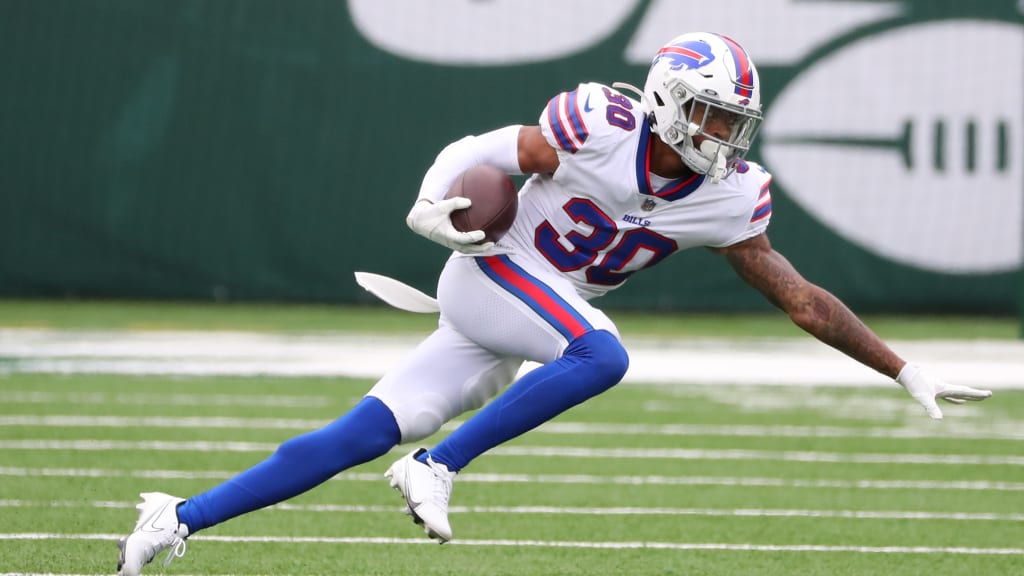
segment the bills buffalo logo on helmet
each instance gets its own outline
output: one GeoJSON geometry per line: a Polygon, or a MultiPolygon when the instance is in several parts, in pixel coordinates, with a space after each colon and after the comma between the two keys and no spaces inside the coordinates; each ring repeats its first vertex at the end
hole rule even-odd
{"type": "Polygon", "coordinates": [[[711,48],[707,43],[693,40],[667,45],[657,52],[654,59],[654,63],[662,58],[668,59],[671,70],[696,69],[710,64],[715,58],[711,48]]]}

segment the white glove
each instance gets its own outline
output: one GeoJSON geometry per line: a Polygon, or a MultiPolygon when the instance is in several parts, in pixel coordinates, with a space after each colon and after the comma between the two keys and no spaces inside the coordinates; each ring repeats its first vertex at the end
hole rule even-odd
{"type": "Polygon", "coordinates": [[[934,419],[943,419],[943,414],[936,402],[936,398],[941,398],[955,404],[961,404],[968,400],[978,401],[991,397],[992,391],[977,389],[965,386],[949,384],[925,370],[914,364],[906,363],[895,380],[904,387],[916,401],[922,405],[929,416],[934,419]]]}
{"type": "Polygon", "coordinates": [[[485,238],[485,231],[479,230],[467,232],[461,232],[455,229],[450,220],[450,215],[453,211],[470,207],[472,202],[469,198],[461,197],[455,197],[434,202],[421,199],[414,204],[405,221],[411,230],[450,249],[469,254],[477,254],[488,250],[495,244],[491,242],[477,244],[485,238]]]}

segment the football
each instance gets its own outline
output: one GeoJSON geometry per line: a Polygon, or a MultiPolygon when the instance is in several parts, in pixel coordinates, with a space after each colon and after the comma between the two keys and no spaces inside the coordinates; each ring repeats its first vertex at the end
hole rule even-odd
{"type": "Polygon", "coordinates": [[[481,165],[469,169],[458,176],[447,193],[446,198],[461,196],[471,199],[472,204],[469,208],[453,211],[450,216],[453,226],[458,230],[464,232],[476,230],[482,230],[486,233],[483,242],[496,242],[510,229],[516,217],[518,205],[518,196],[515,184],[509,176],[499,169],[488,165],[481,165]]]}

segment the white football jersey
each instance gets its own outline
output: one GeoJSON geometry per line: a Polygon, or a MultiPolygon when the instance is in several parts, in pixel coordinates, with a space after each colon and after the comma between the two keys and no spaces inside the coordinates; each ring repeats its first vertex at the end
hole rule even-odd
{"type": "Polygon", "coordinates": [[[517,220],[495,250],[508,253],[520,266],[537,274],[559,273],[569,279],[583,298],[591,299],[619,286],[634,272],[654,265],[679,250],[697,246],[724,247],[758,235],[766,229],[771,215],[770,174],[753,162],[741,162],[733,173],[716,184],[703,174],[676,180],[663,179],[649,172],[651,140],[658,137],[650,129],[638,102],[603,84],[586,83],[552,98],[539,118],[543,135],[558,152],[560,165],[554,174],[534,174],[520,190],[517,220]]]}

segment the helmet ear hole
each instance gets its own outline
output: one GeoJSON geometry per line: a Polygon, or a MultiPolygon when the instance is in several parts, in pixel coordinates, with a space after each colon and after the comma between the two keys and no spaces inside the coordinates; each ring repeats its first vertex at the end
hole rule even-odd
{"type": "Polygon", "coordinates": [[[665,104],[663,100],[658,92],[654,92],[654,97],[656,102],[658,106],[664,106],[665,104]]]}

